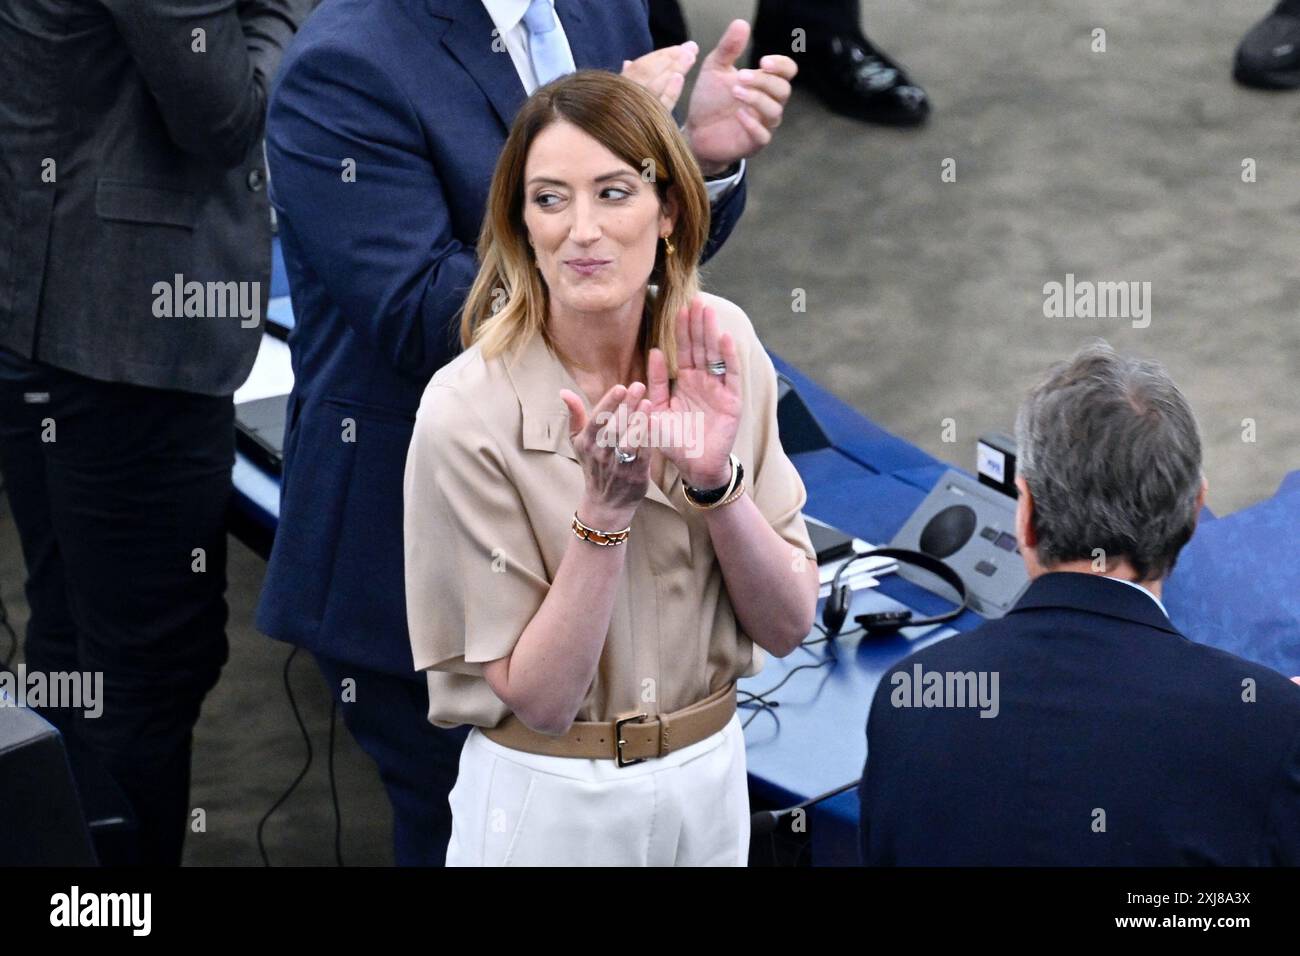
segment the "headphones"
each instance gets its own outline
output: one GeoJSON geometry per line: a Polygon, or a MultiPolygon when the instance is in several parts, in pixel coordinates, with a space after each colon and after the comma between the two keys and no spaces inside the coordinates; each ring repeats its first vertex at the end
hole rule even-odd
{"type": "Polygon", "coordinates": [[[967,589],[958,573],[942,561],[922,552],[906,549],[886,547],[872,550],[859,554],[847,560],[837,569],[822,615],[822,622],[828,638],[836,637],[843,626],[851,605],[852,593],[850,587],[842,582],[847,570],[855,563],[867,558],[887,557],[928,571],[947,583],[959,596],[959,603],[951,610],[932,617],[914,619],[910,610],[869,613],[855,616],[854,620],[870,635],[881,636],[892,634],[904,627],[917,627],[943,623],[955,619],[967,608],[969,599],[967,589]]]}

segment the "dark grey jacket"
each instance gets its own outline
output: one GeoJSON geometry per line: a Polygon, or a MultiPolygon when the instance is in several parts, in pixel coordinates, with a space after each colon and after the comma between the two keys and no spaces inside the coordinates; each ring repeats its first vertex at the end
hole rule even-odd
{"type": "Polygon", "coordinates": [[[288,41],[312,7],[312,0],[0,0],[0,347],[97,379],[218,395],[229,394],[246,379],[258,347],[262,318],[269,286],[271,236],[261,141],[268,90],[288,41]],[[175,314],[177,276],[190,285],[190,315],[175,314]]]}

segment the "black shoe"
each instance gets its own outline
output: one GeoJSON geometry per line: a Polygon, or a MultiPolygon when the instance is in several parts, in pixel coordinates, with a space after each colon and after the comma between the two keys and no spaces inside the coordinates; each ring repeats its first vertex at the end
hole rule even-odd
{"type": "Polygon", "coordinates": [[[914,126],[923,123],[931,110],[925,90],[912,83],[900,66],[884,53],[876,49],[862,33],[856,30],[828,33],[820,42],[810,37],[806,52],[790,52],[790,31],[782,28],[767,29],[769,25],[760,22],[756,29],[751,66],[757,68],[760,57],[773,52],[790,56],[799,64],[794,84],[807,86],[834,112],[863,121],[893,126],[914,126]]]}
{"type": "Polygon", "coordinates": [[[1269,16],[1254,26],[1243,38],[1237,50],[1233,78],[1240,84],[1259,89],[1282,90],[1300,88],[1300,0],[1282,0],[1269,16]]]}

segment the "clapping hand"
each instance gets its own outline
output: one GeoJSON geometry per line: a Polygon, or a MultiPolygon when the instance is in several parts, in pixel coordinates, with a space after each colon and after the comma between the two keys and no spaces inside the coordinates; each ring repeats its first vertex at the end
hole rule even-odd
{"type": "Polygon", "coordinates": [[[690,98],[685,128],[685,135],[705,175],[716,175],[737,161],[754,155],[772,140],[772,131],[782,122],[784,107],[791,94],[791,82],[797,71],[797,64],[789,57],[775,54],[762,57],[759,69],[739,69],[734,65],[748,43],[750,31],[748,23],[739,19],[731,22],[715,49],[705,58],[690,98]]]}
{"type": "Polygon", "coordinates": [[[622,75],[636,82],[654,94],[670,112],[675,106],[683,89],[686,75],[693,66],[698,54],[698,46],[693,40],[682,44],[652,51],[634,60],[623,62],[622,75]]]}
{"type": "Polygon", "coordinates": [[[608,530],[618,530],[628,525],[648,487],[650,455],[643,447],[645,440],[639,429],[629,429],[630,434],[618,434],[619,422],[628,422],[638,411],[642,417],[649,414],[649,403],[646,399],[646,385],[635,381],[631,386],[615,385],[607,391],[588,418],[581,398],[571,390],[563,389],[559,394],[569,413],[570,440],[585,474],[585,494],[578,510],[579,517],[586,523],[608,530]],[[619,454],[637,456],[629,461],[620,461],[619,454]]]}
{"type": "Polygon", "coordinates": [[[648,388],[646,395],[652,419],[661,419],[656,423],[658,434],[699,435],[694,456],[688,448],[661,444],[660,451],[673,462],[686,484],[703,489],[719,487],[730,481],[730,456],[736,437],[742,408],[741,373],[735,343],[730,333],[720,333],[717,314],[698,297],[680,310],[676,324],[678,378],[670,385],[666,358],[660,348],[651,349],[648,361],[648,388]],[[721,361],[726,365],[725,375],[712,374],[708,369],[709,364],[721,361]],[[690,416],[694,433],[685,429],[690,416]]]}

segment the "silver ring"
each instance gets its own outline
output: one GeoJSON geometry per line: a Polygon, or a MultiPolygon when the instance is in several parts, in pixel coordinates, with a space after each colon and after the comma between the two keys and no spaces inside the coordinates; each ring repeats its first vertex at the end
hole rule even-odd
{"type": "Polygon", "coordinates": [[[629,464],[633,462],[637,459],[637,452],[626,452],[621,448],[616,448],[615,453],[620,464],[629,464]]]}
{"type": "Polygon", "coordinates": [[[721,360],[708,362],[707,369],[710,375],[723,376],[727,373],[727,366],[725,361],[721,360]]]}

